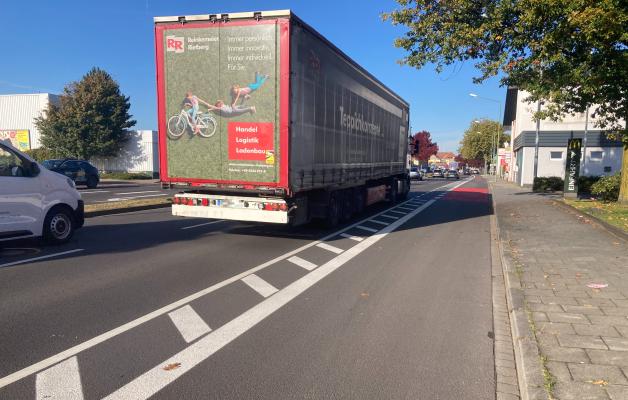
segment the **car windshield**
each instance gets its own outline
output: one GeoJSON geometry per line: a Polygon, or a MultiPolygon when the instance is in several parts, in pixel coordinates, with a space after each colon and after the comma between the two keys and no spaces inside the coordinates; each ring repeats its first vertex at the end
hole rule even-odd
{"type": "Polygon", "coordinates": [[[64,160],[56,160],[52,159],[54,160],[47,160],[43,161],[42,165],[46,168],[49,169],[58,168],[64,160]]]}
{"type": "Polygon", "coordinates": [[[418,169],[416,167],[412,167],[411,170],[411,172],[418,172],[418,169]]]}

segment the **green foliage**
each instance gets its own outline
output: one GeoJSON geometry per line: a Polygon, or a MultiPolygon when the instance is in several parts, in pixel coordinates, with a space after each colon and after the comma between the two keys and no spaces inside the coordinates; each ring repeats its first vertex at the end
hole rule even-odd
{"type": "Polygon", "coordinates": [[[110,172],[106,173],[99,174],[101,179],[109,179],[130,180],[142,180],[153,179],[152,175],[148,173],[142,173],[120,172],[110,172]]]}
{"type": "Polygon", "coordinates": [[[600,180],[601,176],[580,176],[578,179],[578,193],[586,194],[590,194],[591,192],[591,188],[593,184],[600,180]]]}
{"type": "Polygon", "coordinates": [[[619,173],[611,176],[603,177],[597,182],[592,185],[591,190],[591,194],[597,198],[605,202],[616,201],[618,200],[621,181],[621,176],[619,173]]]}
{"type": "Polygon", "coordinates": [[[81,159],[89,159],[93,157],[116,157],[130,136],[128,129],[136,123],[128,113],[130,107],[129,98],[122,95],[118,85],[108,73],[98,68],[93,68],[78,82],[72,82],[66,86],[58,104],[51,104],[46,114],[36,120],[36,124],[41,133],[41,141],[44,147],[52,151],[59,157],[75,157],[81,159]]]}
{"type": "Polygon", "coordinates": [[[56,158],[54,152],[46,148],[41,147],[39,148],[28,150],[26,150],[25,153],[35,160],[39,162],[41,162],[45,160],[56,158]]]}
{"type": "Polygon", "coordinates": [[[564,187],[564,180],[559,177],[536,177],[533,182],[533,191],[536,192],[558,191],[562,191],[564,187]]]}
{"type": "Polygon", "coordinates": [[[479,121],[473,121],[470,126],[465,132],[462,140],[460,143],[461,146],[459,150],[460,154],[464,159],[475,160],[483,160],[489,162],[491,161],[491,154],[494,154],[495,142],[499,131],[499,145],[501,145],[509,140],[509,136],[503,134],[502,126],[498,122],[484,119],[479,121]]]}
{"type": "Polygon", "coordinates": [[[394,43],[408,52],[402,63],[418,68],[432,63],[438,72],[455,63],[473,60],[480,73],[473,80],[478,83],[501,73],[500,84],[521,89],[531,93],[530,101],[545,99],[553,101],[542,113],[544,118],[558,119],[564,113],[584,112],[589,105],[600,105],[596,112],[599,127],[626,133],[625,125],[620,121],[628,115],[628,14],[624,0],[530,0],[510,1],[488,0],[397,0],[401,8],[383,15],[384,19],[408,28],[408,32],[394,43]]]}

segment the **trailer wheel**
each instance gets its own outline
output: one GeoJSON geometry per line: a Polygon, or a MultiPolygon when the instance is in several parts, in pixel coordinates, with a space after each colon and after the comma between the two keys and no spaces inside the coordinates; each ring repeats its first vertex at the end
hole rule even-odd
{"type": "Polygon", "coordinates": [[[398,184],[397,183],[397,179],[392,179],[390,187],[389,196],[389,201],[392,203],[396,203],[398,200],[398,193],[397,188],[398,184]]]}
{"type": "Polygon", "coordinates": [[[335,227],[339,223],[341,212],[341,205],[342,203],[338,201],[338,197],[336,193],[332,193],[329,197],[329,200],[327,210],[327,217],[325,221],[325,225],[329,228],[335,227]]]}
{"type": "Polygon", "coordinates": [[[354,209],[356,213],[356,214],[360,214],[364,211],[365,205],[365,199],[364,190],[362,189],[357,189],[352,197],[354,202],[354,209]]]}

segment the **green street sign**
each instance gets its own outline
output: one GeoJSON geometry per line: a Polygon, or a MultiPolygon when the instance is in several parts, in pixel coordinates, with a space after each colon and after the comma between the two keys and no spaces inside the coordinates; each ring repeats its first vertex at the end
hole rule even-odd
{"type": "Polygon", "coordinates": [[[582,139],[568,139],[567,154],[564,184],[564,195],[576,196],[578,192],[578,183],[582,145],[582,139]]]}

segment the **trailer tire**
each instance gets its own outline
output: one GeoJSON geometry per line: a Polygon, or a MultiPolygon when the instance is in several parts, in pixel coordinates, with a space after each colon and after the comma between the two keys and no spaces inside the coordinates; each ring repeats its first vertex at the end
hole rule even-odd
{"type": "Polygon", "coordinates": [[[389,200],[392,204],[397,203],[398,199],[398,193],[397,188],[398,184],[396,178],[392,178],[390,187],[389,196],[389,200]]]}
{"type": "Polygon", "coordinates": [[[327,216],[325,220],[325,227],[332,228],[338,225],[342,211],[341,208],[342,203],[340,202],[336,193],[329,194],[329,199],[327,209],[327,216]]]}
{"type": "Polygon", "coordinates": [[[357,188],[359,189],[356,189],[353,196],[352,197],[354,201],[354,209],[356,214],[360,214],[364,211],[365,207],[365,197],[364,190],[361,188],[357,188]]]}

